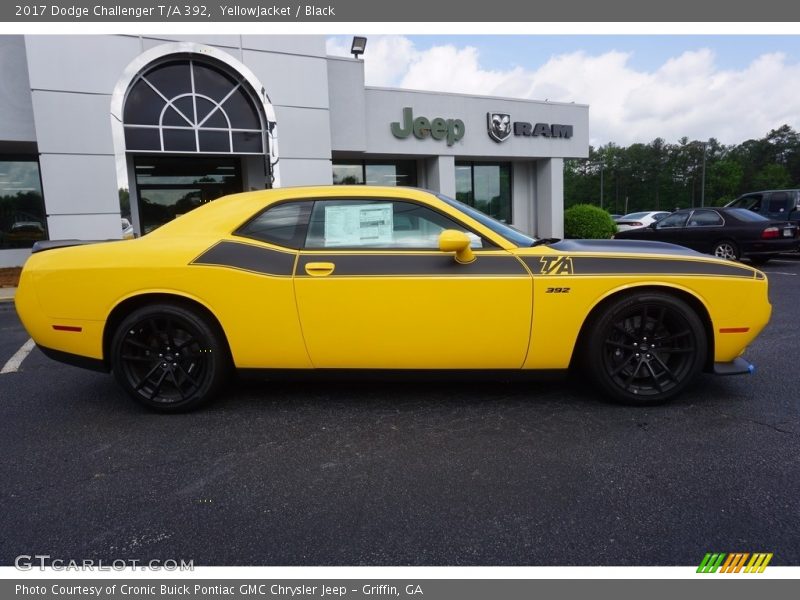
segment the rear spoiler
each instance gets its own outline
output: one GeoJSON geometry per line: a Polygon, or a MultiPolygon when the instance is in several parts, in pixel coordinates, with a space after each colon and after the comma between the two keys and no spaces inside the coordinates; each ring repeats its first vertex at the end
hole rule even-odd
{"type": "Polygon", "coordinates": [[[39,241],[35,242],[32,248],[32,253],[40,252],[53,249],[68,247],[85,245],[118,241],[120,240],[109,239],[105,240],[89,240],[67,239],[62,240],[53,240],[39,241]]]}

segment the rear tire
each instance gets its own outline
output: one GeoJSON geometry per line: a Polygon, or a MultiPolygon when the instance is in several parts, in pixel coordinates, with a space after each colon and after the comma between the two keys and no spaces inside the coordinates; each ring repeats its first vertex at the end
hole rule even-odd
{"type": "Polygon", "coordinates": [[[740,252],[736,243],[731,240],[723,240],[716,243],[714,247],[713,253],[716,257],[731,260],[739,260],[740,256],[740,252]]]}
{"type": "Polygon", "coordinates": [[[231,362],[224,337],[218,326],[195,310],[178,304],[159,303],[139,308],[122,320],[113,337],[110,349],[112,369],[118,382],[132,398],[151,409],[163,412],[182,412],[195,409],[212,398],[219,390],[229,374],[231,362]]]}
{"type": "Polygon", "coordinates": [[[682,392],[703,368],[707,353],[707,338],[704,326],[695,311],[685,302],[667,293],[655,292],[642,292],[619,298],[603,309],[589,326],[585,347],[584,363],[591,378],[610,399],[619,403],[635,405],[656,405],[667,401],[682,392]]]}

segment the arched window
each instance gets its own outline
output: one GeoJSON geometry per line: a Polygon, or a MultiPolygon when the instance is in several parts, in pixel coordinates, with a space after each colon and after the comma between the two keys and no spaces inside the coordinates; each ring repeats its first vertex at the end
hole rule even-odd
{"type": "Polygon", "coordinates": [[[148,152],[235,154],[265,154],[263,120],[243,78],[232,74],[212,64],[192,59],[180,59],[160,63],[135,76],[125,99],[123,116],[126,150],[148,152]]]}

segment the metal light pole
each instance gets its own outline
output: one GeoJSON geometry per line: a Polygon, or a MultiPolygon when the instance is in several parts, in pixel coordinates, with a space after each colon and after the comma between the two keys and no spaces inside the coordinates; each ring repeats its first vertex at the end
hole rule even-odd
{"type": "Polygon", "coordinates": [[[604,202],[603,199],[604,199],[603,192],[604,187],[603,182],[603,165],[601,161],[600,166],[600,207],[602,210],[604,202]]]}
{"type": "Polygon", "coordinates": [[[707,142],[703,142],[703,158],[702,162],[701,183],[701,207],[704,207],[705,203],[705,185],[706,163],[706,158],[707,142]]]}

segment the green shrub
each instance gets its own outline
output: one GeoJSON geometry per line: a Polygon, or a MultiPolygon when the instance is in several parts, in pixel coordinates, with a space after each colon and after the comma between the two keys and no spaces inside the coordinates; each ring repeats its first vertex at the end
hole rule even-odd
{"type": "Polygon", "coordinates": [[[578,204],[567,209],[564,214],[564,221],[565,237],[573,239],[609,239],[618,230],[609,213],[598,207],[587,204],[578,204]]]}

